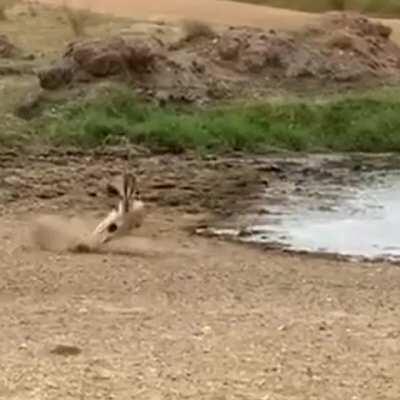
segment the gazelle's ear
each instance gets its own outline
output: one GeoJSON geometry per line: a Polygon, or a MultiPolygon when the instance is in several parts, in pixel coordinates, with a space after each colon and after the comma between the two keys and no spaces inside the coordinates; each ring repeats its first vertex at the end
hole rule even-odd
{"type": "Polygon", "coordinates": [[[112,183],[107,183],[106,190],[108,195],[112,197],[122,197],[120,191],[116,185],[112,183]]]}
{"type": "Polygon", "coordinates": [[[133,174],[129,173],[125,173],[123,176],[123,185],[122,183],[124,198],[126,199],[130,199],[136,189],[137,182],[136,178],[133,174]]]}
{"type": "Polygon", "coordinates": [[[130,210],[130,205],[134,194],[136,189],[136,180],[135,176],[129,173],[125,173],[123,176],[122,189],[123,193],[122,198],[123,208],[123,212],[128,213],[130,210]]]}
{"type": "Polygon", "coordinates": [[[123,175],[113,179],[112,181],[107,183],[106,188],[107,194],[112,197],[117,196],[123,199],[127,199],[131,198],[134,193],[137,189],[137,178],[133,174],[129,173],[124,173],[123,175]]]}
{"type": "Polygon", "coordinates": [[[124,197],[124,175],[120,175],[120,176],[112,178],[112,180],[107,183],[106,187],[106,191],[109,196],[114,197],[118,197],[121,199],[125,198],[124,197]]]}

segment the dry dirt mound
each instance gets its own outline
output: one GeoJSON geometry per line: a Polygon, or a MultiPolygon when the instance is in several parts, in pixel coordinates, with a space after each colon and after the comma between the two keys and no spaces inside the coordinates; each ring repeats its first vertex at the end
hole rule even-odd
{"type": "Polygon", "coordinates": [[[165,100],[175,99],[191,101],[229,97],[247,90],[248,94],[265,92],[272,87],[286,85],[305,86],[310,83],[322,85],[339,83],[343,84],[362,85],[374,79],[383,80],[397,80],[400,76],[400,48],[390,40],[391,29],[358,14],[348,13],[329,13],[324,15],[319,23],[295,34],[283,33],[272,30],[267,31],[256,28],[233,27],[214,35],[199,35],[188,40],[180,40],[172,45],[161,38],[114,37],[103,40],[94,39],[71,43],[58,63],[39,73],[40,85],[46,89],[56,89],[63,86],[81,82],[89,82],[97,79],[114,77],[135,82],[135,86],[150,95],[165,100]]]}
{"type": "Polygon", "coordinates": [[[146,72],[150,72],[154,64],[156,56],[160,54],[159,49],[149,40],[136,40],[131,42],[121,37],[113,37],[107,40],[91,40],[76,42],[69,44],[64,54],[62,59],[59,63],[44,71],[39,72],[39,77],[42,87],[46,89],[55,89],[60,87],[73,81],[82,82],[86,82],[96,78],[107,77],[124,74],[128,77],[134,72],[142,73],[146,72]]]}
{"type": "Polygon", "coordinates": [[[306,31],[310,34],[310,44],[315,46],[326,59],[328,65],[332,68],[335,78],[339,80],[346,79],[357,80],[373,76],[384,78],[394,77],[398,79],[400,68],[400,47],[390,40],[392,32],[391,28],[380,23],[375,23],[362,15],[333,12],[326,15],[320,25],[310,28],[306,31]]]}

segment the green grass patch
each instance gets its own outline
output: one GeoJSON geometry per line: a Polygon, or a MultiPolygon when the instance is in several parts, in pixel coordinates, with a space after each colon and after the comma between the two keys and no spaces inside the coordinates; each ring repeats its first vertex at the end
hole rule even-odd
{"type": "Polygon", "coordinates": [[[310,152],[321,151],[352,152],[385,152],[400,151],[400,104],[396,92],[390,92],[372,97],[365,95],[332,98],[321,101],[304,101],[278,102],[221,106],[210,109],[177,108],[171,107],[163,108],[137,100],[132,94],[125,91],[118,91],[106,96],[102,96],[94,100],[55,108],[51,116],[43,118],[37,133],[59,144],[70,144],[90,147],[124,141],[145,145],[154,150],[178,153],[188,150],[198,150],[202,152],[242,151],[262,153],[273,150],[304,151],[310,152]]]}
{"type": "Polygon", "coordinates": [[[317,0],[235,0],[237,1],[261,5],[265,5],[289,9],[312,12],[323,12],[333,10],[354,10],[371,14],[391,17],[396,17],[400,15],[400,0],[317,0]]]}

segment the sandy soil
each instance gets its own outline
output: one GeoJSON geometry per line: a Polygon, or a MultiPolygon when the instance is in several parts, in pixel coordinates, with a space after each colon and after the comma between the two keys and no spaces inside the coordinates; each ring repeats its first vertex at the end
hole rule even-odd
{"type": "MultiPolygon", "coordinates": [[[[68,4],[79,7],[86,7],[101,12],[112,13],[119,16],[127,16],[139,19],[152,19],[170,21],[174,21],[182,19],[198,19],[224,25],[246,25],[272,29],[295,30],[316,21],[317,15],[296,11],[279,9],[223,0],[165,0],[154,2],[139,0],[116,0],[111,2],[107,0],[68,0],[68,4]]],[[[393,38],[400,42],[400,20],[385,20],[385,23],[393,28],[393,38]]],[[[61,0],[44,0],[53,4],[62,4],[61,0]]]]}
{"type": "MultiPolygon", "coordinates": [[[[68,4],[79,7],[87,7],[93,10],[107,13],[111,13],[120,16],[127,16],[140,19],[157,18],[173,21],[185,18],[194,19],[200,19],[219,24],[230,25],[240,25],[259,26],[264,27],[267,23],[271,28],[286,27],[294,28],[301,27],[305,22],[313,20],[313,15],[305,13],[286,10],[280,10],[268,7],[259,7],[242,3],[219,0],[163,0],[159,2],[148,2],[141,0],[119,0],[112,2],[105,0],[70,0],[68,4]]],[[[49,0],[48,3],[61,4],[56,0],[49,0]]]]}
{"type": "MultiPolygon", "coordinates": [[[[44,212],[78,218],[91,223],[109,210],[110,202],[101,192],[104,182],[123,166],[121,154],[95,155],[73,152],[63,155],[53,151],[32,155],[3,150],[0,156],[2,166],[0,268],[0,295],[2,301],[0,355],[0,399],[227,399],[398,399],[400,394],[399,295],[400,269],[387,265],[353,264],[270,252],[191,235],[188,228],[201,222],[216,207],[227,208],[217,202],[224,190],[231,203],[246,189],[236,182],[251,181],[251,168],[238,170],[235,165],[241,162],[160,157],[135,158],[132,165],[141,176],[144,195],[150,206],[147,223],[131,237],[113,244],[98,254],[53,253],[33,249],[26,240],[32,217],[44,212]]],[[[267,179],[267,172],[256,179],[267,179]]]]}

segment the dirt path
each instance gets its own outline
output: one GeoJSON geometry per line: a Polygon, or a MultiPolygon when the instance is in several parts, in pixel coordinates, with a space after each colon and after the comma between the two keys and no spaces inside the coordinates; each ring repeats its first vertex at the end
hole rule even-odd
{"type": "Polygon", "coordinates": [[[119,169],[122,158],[115,155],[90,156],[78,153],[60,155],[54,152],[23,157],[10,151],[1,154],[3,188],[1,192],[0,293],[2,301],[0,355],[0,399],[294,399],[399,399],[400,354],[398,321],[400,301],[399,290],[400,269],[385,265],[357,265],[268,252],[190,235],[185,228],[201,220],[206,209],[199,200],[207,184],[215,188],[232,176],[232,162],[216,163],[211,160],[196,169],[196,159],[141,158],[135,161],[136,171],[143,171],[144,193],[151,205],[147,224],[133,237],[112,246],[114,253],[92,254],[49,253],[28,248],[23,234],[30,227],[30,217],[44,211],[94,220],[108,210],[106,199],[99,193],[104,180],[119,169]],[[59,345],[74,346],[62,349],[59,345]]]}
{"type": "MultiPolygon", "coordinates": [[[[87,7],[100,12],[111,13],[120,16],[127,16],[139,19],[159,19],[167,21],[175,21],[184,18],[205,20],[213,23],[227,25],[247,25],[273,29],[294,30],[299,29],[314,21],[318,16],[309,13],[265,7],[225,0],[166,0],[155,2],[140,0],[116,0],[111,2],[107,0],[69,0],[68,4],[80,7],[87,7]]],[[[400,20],[385,20],[385,23],[393,28],[393,38],[400,42],[400,20]]],[[[61,0],[43,0],[49,3],[62,4],[61,0]]]]}
{"type": "MultiPolygon", "coordinates": [[[[285,27],[292,28],[301,27],[304,23],[313,19],[311,15],[306,13],[283,10],[267,7],[259,7],[242,3],[222,0],[164,0],[160,2],[148,2],[141,0],[119,0],[112,2],[105,0],[70,0],[68,4],[80,7],[85,7],[102,12],[115,14],[119,16],[127,16],[140,19],[155,18],[160,18],[175,21],[183,18],[200,19],[219,24],[223,24],[259,26],[264,27],[268,24],[272,28],[285,27]]],[[[56,0],[49,0],[50,3],[59,4],[60,2],[56,0]]]]}

